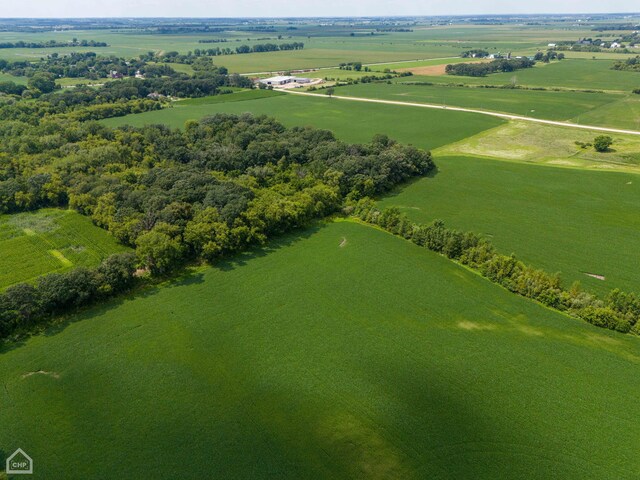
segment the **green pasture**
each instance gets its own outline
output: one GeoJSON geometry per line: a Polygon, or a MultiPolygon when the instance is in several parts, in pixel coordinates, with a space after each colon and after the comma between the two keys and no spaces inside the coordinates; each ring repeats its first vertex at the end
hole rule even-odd
{"type": "Polygon", "coordinates": [[[33,280],[37,277],[48,273],[65,271],[78,266],[90,267],[96,266],[109,254],[127,250],[105,231],[93,225],[90,219],[70,210],[43,209],[37,212],[0,216],[0,290],[16,283],[33,280]]]}
{"type": "MultiPolygon", "coordinates": [[[[404,102],[437,104],[501,112],[536,118],[564,121],[592,111],[627,97],[620,94],[589,93],[564,91],[545,91],[487,88],[452,87],[440,85],[413,85],[409,83],[370,83],[345,86],[336,90],[336,95],[371,98],[404,102]]],[[[617,118],[616,114],[602,117],[610,123],[615,122],[617,118]]]]}
{"type": "Polygon", "coordinates": [[[215,103],[180,106],[180,101],[173,108],[103,120],[104,124],[114,127],[129,124],[135,126],[142,126],[148,124],[161,123],[180,128],[190,119],[197,119],[220,112],[239,114],[248,112],[273,116],[287,126],[304,126],[308,125],[334,131],[339,138],[349,142],[368,142],[376,133],[384,133],[403,143],[410,143],[419,147],[429,149],[455,142],[504,123],[501,119],[469,113],[444,111],[389,105],[371,104],[320,97],[308,97],[291,94],[275,94],[268,98],[239,102],[227,102],[227,98],[238,94],[219,96],[215,103]]]}
{"type": "Polygon", "coordinates": [[[470,157],[437,156],[438,173],[432,177],[419,180],[380,200],[382,207],[398,206],[414,220],[426,223],[438,218],[455,228],[477,232],[492,240],[500,252],[507,254],[514,253],[524,261],[549,272],[560,272],[568,287],[576,279],[593,291],[604,292],[617,287],[633,291],[639,291],[640,273],[637,268],[640,248],[640,215],[640,176],[635,173],[589,171],[537,165],[529,165],[470,157]],[[589,277],[588,273],[605,276],[604,281],[589,277]]]}
{"type": "Polygon", "coordinates": [[[478,479],[525,478],[636,479],[640,470],[636,447],[640,438],[640,425],[634,418],[639,381],[640,344],[637,338],[595,328],[516,296],[444,258],[381,231],[349,222],[339,222],[283,238],[266,248],[199,271],[180,280],[87,311],[45,334],[5,348],[0,356],[3,386],[0,390],[0,461],[20,446],[35,460],[34,479],[138,478],[292,478],[478,479]]]}

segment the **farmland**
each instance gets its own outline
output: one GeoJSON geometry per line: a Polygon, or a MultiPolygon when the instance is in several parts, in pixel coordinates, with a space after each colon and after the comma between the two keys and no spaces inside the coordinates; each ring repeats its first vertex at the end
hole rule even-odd
{"type": "Polygon", "coordinates": [[[584,89],[629,92],[640,85],[640,76],[639,72],[620,71],[610,70],[614,60],[596,59],[568,59],[547,64],[537,64],[535,67],[514,72],[492,74],[485,77],[466,77],[450,75],[424,77],[425,81],[437,83],[462,83],[472,85],[492,85],[497,86],[515,83],[519,85],[533,87],[557,87],[573,89],[584,89]]]}
{"type": "MultiPolygon", "coordinates": [[[[640,138],[615,134],[614,151],[604,154],[576,146],[575,141],[592,142],[595,133],[580,130],[514,122],[499,122],[499,126],[485,129],[474,135],[450,127],[459,113],[399,106],[363,104],[319,98],[287,95],[249,102],[200,105],[189,113],[202,115],[219,111],[234,113],[251,112],[276,114],[285,124],[312,125],[333,130],[339,137],[349,141],[366,141],[381,131],[400,141],[435,150],[439,172],[434,177],[421,180],[382,201],[381,206],[399,206],[416,221],[426,222],[440,218],[463,230],[472,230],[490,237],[502,252],[515,253],[524,260],[552,272],[560,271],[568,284],[575,280],[600,293],[614,287],[634,290],[639,280],[633,264],[628,262],[628,247],[635,243],[635,234],[640,226],[633,220],[638,207],[636,173],[639,164],[640,138]],[[584,169],[623,170],[626,174],[586,171],[584,169]],[[597,280],[585,273],[604,274],[606,281],[597,280]],[[526,165],[531,162],[550,165],[544,168],[526,165]],[[466,137],[456,143],[454,133],[466,137]],[[424,135],[425,124],[433,135],[424,135]],[[397,115],[396,121],[389,117],[391,111],[397,115]],[[611,239],[610,231],[617,231],[615,239],[611,239]],[[291,105],[287,107],[273,107],[277,104],[291,105]],[[538,228],[543,220],[547,228],[538,228]],[[607,215],[615,210],[616,216],[607,215]]],[[[181,126],[189,117],[175,108],[167,110],[109,120],[110,124],[134,122],[141,126],[144,116],[149,123],[170,119],[174,126],[181,126]]],[[[358,85],[339,89],[366,90],[370,85],[358,85]]],[[[373,84],[372,88],[384,89],[390,86],[373,84]]],[[[472,115],[480,123],[482,116],[472,115]]]]}
{"type": "Polygon", "coordinates": [[[4,253],[0,259],[0,290],[16,283],[33,280],[39,276],[49,273],[66,271],[78,266],[91,267],[98,265],[109,254],[127,250],[106,232],[92,224],[90,220],[73,211],[46,209],[35,213],[28,213],[0,216],[0,250],[4,253]]]}
{"type": "Polygon", "coordinates": [[[406,102],[439,104],[503,112],[530,117],[565,121],[606,106],[617,101],[623,100],[627,96],[611,94],[558,91],[547,91],[452,87],[437,85],[416,85],[409,83],[386,84],[376,83],[345,86],[336,90],[336,95],[382,99],[406,102]]]}
{"type": "MultiPolygon", "coordinates": [[[[38,64],[41,72],[21,95],[0,94],[0,357],[0,480],[14,479],[2,471],[7,457],[20,446],[35,460],[34,479],[152,478],[323,479],[638,479],[640,424],[635,418],[640,388],[640,299],[611,289],[640,294],[640,134],[608,132],[614,143],[598,152],[592,144],[601,131],[531,121],[535,119],[640,131],[640,72],[611,70],[614,59],[630,58],[630,53],[565,51],[565,60],[479,78],[442,75],[444,64],[478,60],[460,56],[471,49],[517,56],[545,52],[550,42],[573,42],[589,37],[612,40],[631,31],[608,29],[609,22],[636,22],[640,16],[518,17],[263,19],[84,19],[0,20],[0,42],[89,39],[110,44],[100,48],[0,48],[0,60],[37,62],[47,55],[83,51],[123,58],[101,59],[100,66],[38,64]],[[255,87],[251,80],[290,70],[312,70],[294,75],[330,79],[311,96],[255,87]],[[304,49],[235,53],[237,46],[303,41],[304,49]],[[428,224],[435,220],[490,241],[500,256],[478,238],[428,224]],[[434,108],[329,97],[339,97],[438,105],[434,108]],[[205,58],[195,49],[228,48],[220,57],[205,58]],[[375,80],[370,76],[409,69],[417,73],[375,80]],[[536,272],[505,256],[509,254],[548,273],[536,272]],[[337,65],[357,62],[368,68],[356,72],[337,65]],[[531,119],[496,118],[496,111],[531,119]],[[262,117],[208,117],[220,113],[262,117]],[[452,107],[482,110],[487,114],[457,111],[452,107]]],[[[37,71],[36,63],[11,70],[25,77],[0,74],[0,80],[24,83],[37,71]]]]}
{"type": "MultiPolygon", "coordinates": [[[[396,140],[428,149],[434,148],[457,141],[482,131],[503,124],[501,120],[473,114],[416,109],[390,105],[375,105],[347,102],[329,99],[275,94],[274,96],[251,101],[203,103],[189,104],[181,106],[180,101],[172,108],[159,111],[114,118],[102,121],[109,126],[116,126],[128,124],[135,126],[158,123],[163,123],[173,127],[182,128],[187,120],[196,119],[219,112],[240,114],[247,112],[270,115],[278,119],[286,126],[302,126],[309,125],[334,131],[340,139],[350,142],[368,142],[376,133],[385,133],[396,140]]],[[[219,97],[224,100],[231,99],[238,93],[219,97]]]]}
{"type": "Polygon", "coordinates": [[[524,261],[551,272],[560,272],[567,285],[578,280],[591,290],[604,291],[617,287],[633,291],[640,282],[640,273],[629,259],[629,252],[639,248],[637,232],[640,228],[637,213],[639,207],[640,181],[637,173],[600,172],[507,162],[470,157],[438,156],[438,174],[430,178],[419,180],[395,194],[381,199],[381,206],[398,206],[414,220],[425,223],[439,218],[454,228],[478,232],[490,239],[504,254],[514,252],[524,261]],[[604,281],[589,277],[588,273],[604,275],[604,281]]]}
{"type": "Polygon", "coordinates": [[[39,467],[33,478],[93,478],[108,470],[112,476],[172,478],[179,468],[181,479],[206,476],[305,478],[381,477],[386,478],[497,478],[507,469],[514,478],[635,478],[638,468],[634,447],[640,435],[634,418],[619,412],[633,412],[640,352],[636,339],[597,329],[514,296],[451,262],[385,233],[345,221],[284,238],[270,246],[133,297],[82,314],[55,335],[34,338],[2,354],[3,378],[0,447],[6,451],[17,442],[28,446],[39,467]],[[58,457],[74,450],[76,466],[71,472],[58,457]],[[612,444],[617,452],[615,466],[609,457],[612,444]],[[175,405],[190,405],[176,416],[175,405]],[[616,409],[601,409],[603,403],[616,405],[616,409]]]}

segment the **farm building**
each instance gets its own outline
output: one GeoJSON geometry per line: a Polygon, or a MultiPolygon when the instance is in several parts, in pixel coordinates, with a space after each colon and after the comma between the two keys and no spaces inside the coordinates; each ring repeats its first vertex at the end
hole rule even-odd
{"type": "Polygon", "coordinates": [[[261,79],[260,78],[259,82],[266,85],[279,86],[288,84],[293,83],[310,83],[312,79],[306,78],[301,78],[290,76],[277,76],[269,78],[261,79]]]}

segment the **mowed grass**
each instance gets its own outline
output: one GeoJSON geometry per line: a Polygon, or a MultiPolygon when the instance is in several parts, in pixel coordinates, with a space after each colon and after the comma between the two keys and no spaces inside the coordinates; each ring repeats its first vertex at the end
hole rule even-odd
{"type": "Polygon", "coordinates": [[[556,87],[574,89],[584,89],[631,92],[634,88],[640,88],[640,72],[621,71],[611,70],[614,60],[596,59],[567,59],[546,64],[538,62],[535,67],[514,72],[492,74],[485,77],[468,77],[451,75],[415,77],[427,81],[441,83],[460,83],[472,85],[507,85],[515,81],[517,85],[540,87],[556,87]]]}
{"type": "Polygon", "coordinates": [[[425,149],[431,149],[457,141],[485,130],[503,124],[502,120],[481,115],[459,112],[451,112],[390,105],[380,105],[346,101],[324,97],[308,97],[289,94],[276,95],[256,100],[237,102],[225,101],[237,94],[220,96],[215,102],[181,107],[178,102],[173,108],[104,120],[104,124],[114,127],[127,124],[138,126],[161,123],[182,129],[187,120],[200,118],[220,112],[238,114],[245,113],[264,114],[275,117],[286,126],[310,126],[332,130],[338,138],[350,142],[368,142],[376,133],[383,133],[403,143],[409,143],[425,149]]]}
{"type": "Polygon", "coordinates": [[[90,219],[70,210],[43,209],[37,212],[0,216],[0,290],[20,282],[31,281],[44,274],[65,271],[78,266],[91,267],[96,266],[110,254],[127,250],[105,231],[93,225],[90,219]]]}
{"type": "Polygon", "coordinates": [[[440,148],[436,151],[436,155],[465,155],[482,156],[513,161],[550,164],[563,166],[605,170],[639,171],[640,163],[640,135],[609,133],[519,121],[513,121],[506,124],[440,148]],[[614,141],[608,152],[598,152],[591,146],[583,148],[575,143],[591,144],[595,137],[604,134],[610,135],[614,141]]]}
{"type": "Polygon", "coordinates": [[[341,222],[283,239],[269,249],[248,254],[144,294],[87,311],[56,334],[32,338],[0,354],[3,387],[0,391],[0,448],[5,455],[21,446],[35,461],[34,479],[138,478],[181,479],[224,478],[312,478],[461,479],[527,478],[636,479],[640,468],[636,446],[640,440],[640,425],[634,418],[639,380],[640,344],[637,338],[602,330],[554,312],[508,292],[449,261],[389,234],[350,222],[341,222]],[[68,467],[67,452],[73,452],[73,468],[68,467]]]}
{"type": "Polygon", "coordinates": [[[640,175],[631,173],[600,172],[535,165],[529,165],[470,157],[449,157],[437,156],[438,173],[434,177],[419,180],[380,201],[382,207],[398,206],[414,220],[426,223],[438,218],[455,228],[477,232],[490,239],[503,254],[513,253],[526,262],[550,272],[561,272],[565,285],[577,280],[590,289],[602,293],[616,287],[639,292],[640,276],[638,252],[640,248],[640,175]],[[606,276],[605,282],[591,277],[587,273],[606,276]]]}
{"type": "Polygon", "coordinates": [[[413,85],[409,83],[368,83],[341,87],[336,90],[336,95],[371,98],[404,102],[446,105],[508,113],[530,117],[554,120],[568,120],[627,97],[619,94],[592,93],[561,91],[537,91],[531,90],[455,87],[439,85],[413,85]]]}

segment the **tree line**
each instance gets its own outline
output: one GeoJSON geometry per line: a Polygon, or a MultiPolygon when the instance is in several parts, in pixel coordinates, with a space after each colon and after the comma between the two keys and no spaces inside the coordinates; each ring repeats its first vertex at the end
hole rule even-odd
{"type": "Polygon", "coordinates": [[[212,57],[228,55],[271,52],[278,51],[301,50],[305,47],[303,42],[291,42],[276,44],[272,43],[256,44],[251,46],[244,44],[234,48],[230,47],[201,48],[197,48],[184,54],[175,51],[171,51],[162,53],[150,52],[144,56],[144,60],[169,63],[190,64],[195,63],[199,57],[212,57]]]}
{"type": "Polygon", "coordinates": [[[519,59],[497,59],[490,62],[482,63],[468,63],[448,64],[445,68],[445,72],[450,75],[481,77],[492,73],[503,72],[512,72],[521,69],[533,67],[536,62],[527,58],[521,58],[519,59]]]}
{"type": "Polygon", "coordinates": [[[611,68],[614,70],[625,71],[640,71],[640,56],[636,56],[622,61],[618,61],[613,64],[611,68]]]}
{"type": "Polygon", "coordinates": [[[135,283],[135,269],[142,269],[152,276],[165,275],[191,261],[211,262],[340,211],[344,203],[385,192],[412,177],[426,174],[434,167],[430,153],[412,147],[400,145],[385,136],[377,136],[368,144],[348,144],[338,141],[331,132],[309,128],[286,128],[273,119],[263,116],[219,114],[199,121],[189,121],[182,130],[159,125],[111,129],[94,122],[79,122],[74,119],[43,116],[35,125],[17,120],[4,121],[0,127],[0,158],[11,158],[11,162],[0,162],[0,213],[11,213],[47,207],[73,208],[135,250],[133,257],[115,256],[95,270],[78,269],[63,275],[45,276],[36,283],[15,285],[0,295],[0,332],[7,336],[49,321],[57,315],[124,290],[135,283]]]}
{"type": "Polygon", "coordinates": [[[80,40],[74,39],[71,41],[58,41],[54,40],[31,42],[20,41],[14,42],[0,42],[0,49],[25,48],[33,49],[36,48],[53,48],[76,47],[108,47],[109,45],[105,42],[101,42],[93,40],[80,40]]]}
{"type": "Polygon", "coordinates": [[[472,232],[463,232],[449,228],[440,219],[426,225],[414,223],[396,208],[378,209],[372,200],[364,198],[349,208],[349,212],[366,222],[380,227],[430,250],[441,254],[479,272],[485,277],[514,293],[533,299],[547,306],[582,319],[596,326],[626,333],[631,332],[640,336],[640,297],[614,288],[603,300],[583,290],[578,282],[573,283],[569,289],[563,288],[559,274],[552,274],[525,264],[513,255],[506,255],[498,253],[490,241],[472,232]]]}

